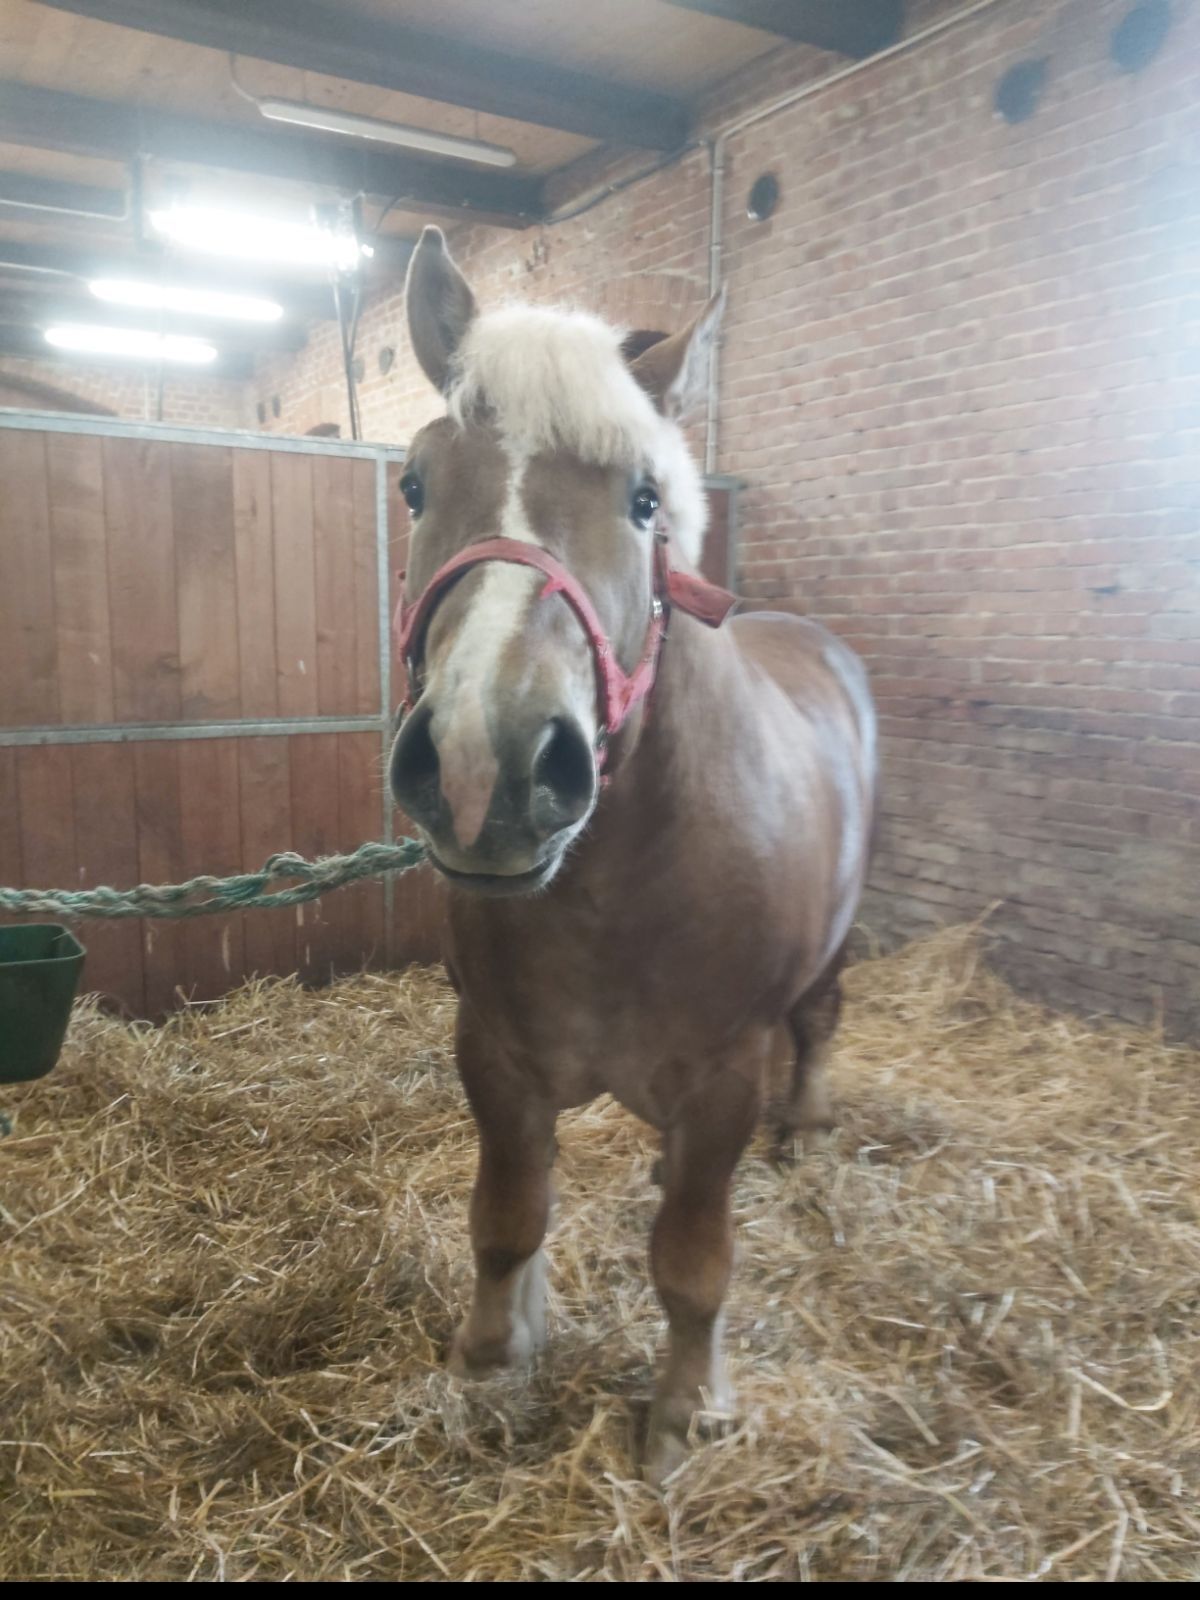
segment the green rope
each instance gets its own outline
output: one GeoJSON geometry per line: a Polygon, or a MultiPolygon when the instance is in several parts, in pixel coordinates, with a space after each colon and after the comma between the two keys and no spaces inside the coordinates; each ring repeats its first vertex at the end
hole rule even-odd
{"type": "Polygon", "coordinates": [[[367,843],[351,854],[330,856],[311,861],[291,853],[275,854],[259,872],[221,878],[204,875],[175,886],[141,885],[123,892],[104,886],[82,891],[0,889],[0,911],[71,918],[91,917],[112,918],[186,918],[269,907],[290,906],[312,901],[329,891],[372,876],[411,869],[425,860],[425,848],[417,839],[405,839],[395,844],[367,843]],[[296,880],[293,887],[268,891],[270,882],[296,880]]]}

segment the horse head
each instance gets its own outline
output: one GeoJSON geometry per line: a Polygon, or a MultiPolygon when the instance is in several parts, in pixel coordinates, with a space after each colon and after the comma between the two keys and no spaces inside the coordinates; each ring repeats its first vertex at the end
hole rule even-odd
{"type": "Polygon", "coordinates": [[[716,299],[681,333],[622,344],[622,332],[586,313],[516,305],[481,314],[438,229],[426,228],[410,265],[405,297],[412,346],[425,374],[445,398],[446,413],[414,435],[400,483],[412,517],[409,561],[398,627],[408,680],[407,713],[392,750],[389,778],[396,801],[421,829],[437,867],[460,886],[489,894],[524,894],[547,886],[595,810],[606,768],[625,759],[634,742],[662,640],[665,606],[688,580],[671,569],[698,562],[705,524],[703,487],[680,422],[705,389],[710,351],[721,307],[716,299]]]}

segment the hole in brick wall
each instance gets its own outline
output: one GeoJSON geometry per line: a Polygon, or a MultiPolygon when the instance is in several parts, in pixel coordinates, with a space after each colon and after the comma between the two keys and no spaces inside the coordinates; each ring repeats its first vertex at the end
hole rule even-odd
{"type": "Polygon", "coordinates": [[[764,173],[756,179],[749,192],[747,204],[747,215],[749,220],[760,222],[767,221],[777,208],[780,192],[778,178],[772,173],[764,173]]]}
{"type": "Polygon", "coordinates": [[[378,353],[378,365],[380,373],[386,375],[392,368],[395,358],[395,351],[393,347],[383,346],[378,353]]]}
{"type": "Polygon", "coordinates": [[[995,111],[1010,123],[1022,122],[1033,115],[1041,101],[1047,76],[1047,59],[1021,61],[1007,70],[997,82],[993,102],[995,111]]]}
{"type": "Polygon", "coordinates": [[[1141,70],[1159,53],[1170,27],[1171,15],[1169,0],[1147,0],[1131,9],[1114,30],[1110,42],[1110,52],[1113,60],[1122,72],[1131,73],[1141,70]]]}
{"type": "Polygon", "coordinates": [[[279,418],[281,414],[281,401],[279,395],[273,395],[271,401],[271,409],[273,417],[279,418]]]}

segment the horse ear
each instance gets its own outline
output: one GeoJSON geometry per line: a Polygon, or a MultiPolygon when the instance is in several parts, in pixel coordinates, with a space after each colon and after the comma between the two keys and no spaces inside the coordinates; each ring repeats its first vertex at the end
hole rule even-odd
{"type": "Polygon", "coordinates": [[[666,416],[679,419],[686,416],[700,405],[706,396],[710,367],[714,354],[717,332],[725,304],[725,293],[723,289],[711,298],[698,317],[680,332],[651,344],[630,363],[630,371],[666,416]]]}
{"type": "Polygon", "coordinates": [[[620,346],[620,353],[625,362],[630,366],[652,346],[659,343],[669,336],[660,330],[636,329],[626,335],[620,346]]]}
{"type": "Polygon", "coordinates": [[[409,263],[405,290],[406,310],[411,343],[423,371],[436,388],[444,392],[448,386],[453,359],[476,312],[476,304],[470,288],[448,253],[444,234],[436,226],[426,226],[409,263]]]}

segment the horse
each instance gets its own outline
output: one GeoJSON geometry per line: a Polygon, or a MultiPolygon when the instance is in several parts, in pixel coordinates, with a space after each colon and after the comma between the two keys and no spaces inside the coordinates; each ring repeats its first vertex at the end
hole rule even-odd
{"type": "Polygon", "coordinates": [[[409,562],[396,626],[408,692],[388,768],[390,788],[449,885],[446,967],[458,996],[455,1060],[479,1135],[478,1171],[468,1214],[475,1270],[473,1301],[451,1345],[450,1370],[465,1378],[529,1363],[545,1339],[543,1242],[551,1213],[556,1116],[607,1093],[661,1133],[661,1200],[650,1242],[650,1269],[667,1321],[667,1342],[650,1412],[643,1472],[657,1486],[685,1461],[694,1416],[729,1406],[720,1328],[733,1257],[730,1184],[763,1111],[772,1058],[784,1039],[795,1064],[778,1118],[781,1138],[830,1124],[822,1065],[838,1015],[840,968],[865,877],[875,806],[875,723],[865,670],[849,648],[809,619],[765,610],[728,615],[734,599],[696,577],[706,516],[702,482],[681,424],[703,393],[722,302],[718,296],[682,332],[623,345],[621,332],[587,312],[513,304],[481,313],[439,230],[426,228],[409,264],[405,307],[413,352],[446,410],[412,437],[400,484],[411,516],[409,562]]]}

